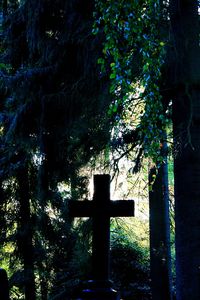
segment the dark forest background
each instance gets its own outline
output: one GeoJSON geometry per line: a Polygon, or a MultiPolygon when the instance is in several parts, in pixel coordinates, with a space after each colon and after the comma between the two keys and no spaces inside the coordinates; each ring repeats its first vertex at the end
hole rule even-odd
{"type": "Polygon", "coordinates": [[[200,299],[199,271],[200,177],[200,104],[199,0],[143,1],[87,1],[74,0],[68,1],[2,0],[0,8],[0,233],[0,250],[1,266],[8,271],[11,299],[40,300],[55,299],[70,299],[81,281],[87,279],[91,270],[91,220],[75,222],[69,215],[68,201],[88,198],[88,182],[91,173],[98,171],[100,159],[105,172],[120,175],[120,161],[126,158],[129,162],[128,174],[143,174],[148,193],[150,216],[150,246],[142,246],[135,237],[136,231],[127,232],[124,227],[113,221],[111,227],[112,280],[124,299],[137,299],[170,300],[175,296],[177,300],[200,299]],[[173,262],[175,258],[172,246],[175,237],[176,267],[171,262],[171,248],[173,262]],[[168,181],[168,170],[171,181],[174,177],[174,191],[168,181]],[[173,206],[172,217],[168,209],[172,202],[173,206]],[[65,192],[60,188],[64,186],[65,192]]]}

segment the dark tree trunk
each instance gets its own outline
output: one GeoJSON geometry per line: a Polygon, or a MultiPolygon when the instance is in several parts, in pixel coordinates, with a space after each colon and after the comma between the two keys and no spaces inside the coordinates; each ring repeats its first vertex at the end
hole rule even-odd
{"type": "Polygon", "coordinates": [[[4,246],[3,245],[6,239],[7,233],[6,234],[7,229],[6,220],[6,209],[5,198],[4,191],[2,187],[2,182],[0,178],[0,226],[1,230],[0,243],[0,248],[4,246]]]}
{"type": "Polygon", "coordinates": [[[9,285],[6,271],[5,270],[0,268],[0,292],[1,300],[7,300],[11,299],[9,297],[9,285]]]}
{"type": "Polygon", "coordinates": [[[19,250],[23,260],[24,266],[24,282],[25,296],[25,300],[36,300],[35,279],[34,274],[33,241],[33,234],[31,220],[30,196],[29,187],[29,177],[28,166],[26,165],[19,170],[17,175],[18,185],[18,190],[19,212],[20,217],[19,224],[19,238],[18,240],[19,250]]]}
{"type": "Polygon", "coordinates": [[[2,7],[3,14],[3,18],[5,18],[7,14],[8,4],[7,5],[7,0],[3,0],[2,7]]]}
{"type": "Polygon", "coordinates": [[[173,100],[173,115],[174,137],[174,165],[175,187],[175,214],[176,236],[176,279],[177,300],[200,300],[200,214],[200,62],[199,29],[198,0],[170,0],[170,9],[173,41],[175,56],[175,63],[172,67],[175,76],[172,79],[174,93],[173,100]]]}
{"type": "Polygon", "coordinates": [[[45,274],[40,274],[40,288],[41,296],[41,300],[48,300],[48,291],[47,278],[43,275],[45,274]]]}
{"type": "Polygon", "coordinates": [[[156,175],[156,168],[152,168],[150,171],[149,180],[150,184],[149,197],[150,223],[150,258],[151,278],[152,300],[172,300],[172,287],[171,264],[170,235],[169,205],[168,178],[167,162],[162,164],[158,170],[158,172],[156,175]],[[151,186],[151,181],[153,183],[151,186]]]}

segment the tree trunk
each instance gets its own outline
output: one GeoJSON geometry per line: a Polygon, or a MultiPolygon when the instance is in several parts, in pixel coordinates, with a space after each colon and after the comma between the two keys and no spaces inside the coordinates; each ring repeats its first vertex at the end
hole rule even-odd
{"type": "Polygon", "coordinates": [[[41,296],[41,300],[47,300],[48,298],[48,288],[47,279],[44,275],[44,274],[41,273],[40,276],[40,288],[41,296]]]}
{"type": "Polygon", "coordinates": [[[7,14],[8,4],[7,5],[7,0],[3,0],[2,6],[3,18],[5,18],[7,14]]]}
{"type": "Polygon", "coordinates": [[[198,0],[170,0],[170,6],[171,22],[172,26],[173,42],[175,50],[175,63],[172,67],[175,76],[172,78],[174,94],[173,99],[173,115],[174,137],[174,166],[175,188],[175,214],[176,236],[176,282],[177,300],[200,300],[200,257],[199,253],[200,245],[200,62],[199,31],[198,0]]]}
{"type": "Polygon", "coordinates": [[[24,280],[25,296],[25,300],[36,300],[35,280],[34,273],[34,269],[33,246],[33,234],[31,220],[30,198],[29,187],[29,177],[28,166],[26,165],[19,170],[17,175],[18,185],[18,190],[19,212],[20,217],[19,224],[19,238],[18,240],[19,250],[23,260],[24,266],[24,280]]]}
{"type": "Polygon", "coordinates": [[[0,290],[1,300],[9,300],[9,286],[7,274],[5,270],[0,268],[0,290]]]}
{"type": "Polygon", "coordinates": [[[150,171],[149,178],[150,185],[149,194],[150,225],[150,260],[151,276],[151,280],[152,300],[172,300],[172,287],[171,264],[170,237],[169,205],[168,178],[167,162],[162,164],[158,170],[158,172],[156,175],[156,168],[152,168],[150,171]],[[156,178],[154,182],[152,181],[156,178]],[[150,184],[153,182],[153,185],[150,184]]]}

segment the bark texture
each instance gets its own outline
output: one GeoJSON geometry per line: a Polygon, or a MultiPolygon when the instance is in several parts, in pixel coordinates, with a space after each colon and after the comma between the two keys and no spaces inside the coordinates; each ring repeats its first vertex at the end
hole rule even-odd
{"type": "Polygon", "coordinates": [[[17,175],[18,183],[18,199],[20,206],[20,211],[19,230],[18,245],[20,254],[22,258],[24,266],[24,284],[25,300],[36,300],[35,278],[34,275],[34,260],[33,239],[33,235],[31,217],[30,195],[29,188],[29,176],[28,167],[26,163],[26,165],[19,170],[17,175]]]}
{"type": "Polygon", "coordinates": [[[152,300],[172,300],[172,288],[171,265],[170,236],[169,206],[168,178],[167,162],[159,168],[157,173],[155,168],[150,169],[150,184],[154,180],[154,176],[156,176],[156,179],[153,184],[150,188],[149,195],[150,226],[150,251],[151,265],[150,263],[151,271],[151,278],[152,300]]]}
{"type": "Polygon", "coordinates": [[[174,164],[175,186],[175,211],[176,233],[176,282],[177,300],[196,300],[200,299],[200,257],[199,253],[200,245],[200,60],[199,33],[198,0],[170,0],[170,8],[173,42],[175,57],[173,68],[174,78],[171,78],[174,92],[173,99],[173,115],[174,137],[174,164]]]}

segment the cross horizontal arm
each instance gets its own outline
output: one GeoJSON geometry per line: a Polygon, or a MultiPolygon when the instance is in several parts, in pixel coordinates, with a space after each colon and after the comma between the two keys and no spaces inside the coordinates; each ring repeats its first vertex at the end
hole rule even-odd
{"type": "Polygon", "coordinates": [[[69,215],[72,217],[92,217],[93,213],[93,201],[86,200],[82,201],[76,201],[70,200],[68,204],[69,211],[69,215]]]}
{"type": "Polygon", "coordinates": [[[69,200],[69,213],[71,217],[92,217],[95,215],[99,215],[111,217],[123,217],[134,216],[134,201],[132,200],[121,200],[109,201],[109,203],[108,204],[103,206],[104,207],[96,207],[93,202],[93,201],[86,200],[82,201],[75,201],[71,200],[70,202],[69,200]]]}
{"type": "Polygon", "coordinates": [[[134,201],[132,200],[116,200],[114,201],[110,201],[110,203],[108,211],[108,215],[111,217],[123,217],[134,216],[134,201]]]}

